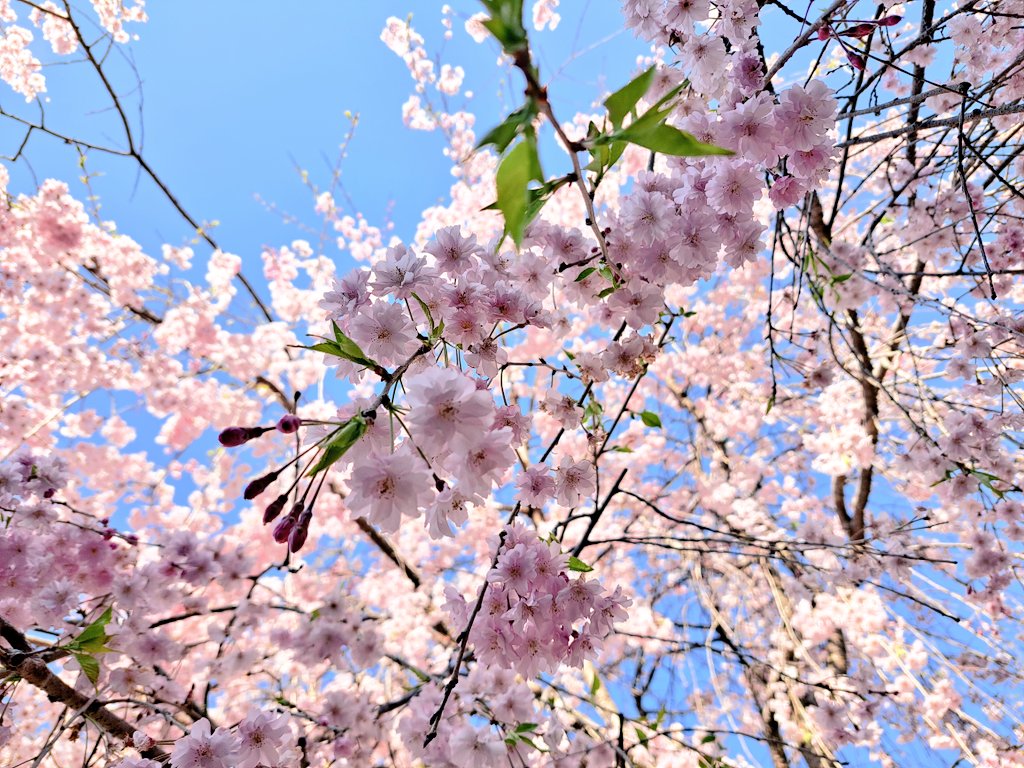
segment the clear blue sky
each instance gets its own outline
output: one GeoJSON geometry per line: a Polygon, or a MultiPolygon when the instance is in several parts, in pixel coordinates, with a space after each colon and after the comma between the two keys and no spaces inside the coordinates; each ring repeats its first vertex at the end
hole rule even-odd
{"type": "MultiPolygon", "coordinates": [[[[304,234],[258,203],[257,196],[315,226],[311,200],[296,168],[308,169],[312,182],[325,186],[347,128],[346,110],[360,114],[360,124],[342,169],[345,188],[373,225],[392,219],[400,236],[410,236],[421,211],[446,196],[451,179],[440,136],[405,129],[400,108],[413,89],[404,65],[378,38],[387,17],[413,14],[413,23],[442,63],[464,66],[474,98],[466,105],[478,115],[478,134],[500,121],[518,98],[518,82],[496,66],[496,46],[475,44],[464,31],[461,19],[481,9],[477,2],[454,3],[454,39],[444,42],[438,3],[404,0],[369,2],[322,0],[302,4],[301,13],[283,13],[283,3],[179,0],[149,5],[150,22],[136,27],[139,40],[108,55],[108,69],[143,141],[143,154],[195,219],[221,222],[214,234],[222,247],[243,257],[248,272],[257,274],[260,247],[284,244],[304,234]]],[[[628,79],[643,48],[623,26],[617,3],[600,0],[567,0],[558,30],[535,34],[544,78],[551,81],[553,97],[566,118],[628,79]],[[573,55],[603,40],[598,45],[561,68],[573,55]]],[[[90,153],[87,170],[103,174],[92,182],[102,202],[102,213],[156,256],[162,243],[185,244],[190,230],[130,161],[90,153]]],[[[94,143],[123,147],[122,131],[98,80],[86,65],[46,67],[51,102],[45,105],[48,127],[94,143]]],[[[13,168],[13,191],[29,191],[35,180],[53,176],[70,181],[76,196],[83,197],[75,151],[52,139],[36,135],[27,149],[28,162],[13,168]]],[[[39,112],[8,91],[0,95],[0,104],[31,119],[39,112]]],[[[21,136],[11,125],[0,125],[0,147],[11,154],[21,136]]]]}

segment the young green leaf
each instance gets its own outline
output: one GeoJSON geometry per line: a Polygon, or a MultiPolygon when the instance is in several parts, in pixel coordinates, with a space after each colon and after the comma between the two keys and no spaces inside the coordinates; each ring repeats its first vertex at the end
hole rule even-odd
{"type": "Polygon", "coordinates": [[[611,95],[604,102],[609,114],[609,118],[615,127],[620,127],[624,119],[635,107],[641,98],[645,95],[651,84],[655,73],[655,67],[651,67],[643,72],[627,84],[611,95]]]}
{"type": "Polygon", "coordinates": [[[508,115],[504,121],[489,131],[477,144],[477,149],[490,145],[495,146],[498,152],[503,152],[512,142],[537,115],[537,110],[534,102],[531,98],[524,106],[508,115]]]}
{"type": "Polygon", "coordinates": [[[82,671],[94,686],[96,685],[99,677],[100,667],[98,660],[86,653],[75,652],[73,655],[80,667],[82,671]]]}
{"type": "Polygon", "coordinates": [[[619,160],[629,143],[625,141],[611,141],[606,143],[596,142],[591,149],[591,154],[594,159],[586,166],[587,169],[598,173],[609,170],[619,160]]]}
{"type": "Polygon", "coordinates": [[[315,351],[338,357],[343,357],[343,355],[340,347],[335,341],[324,341],[308,346],[301,347],[304,349],[315,351]]]}
{"type": "Polygon", "coordinates": [[[583,270],[580,273],[575,279],[574,282],[580,282],[584,280],[592,274],[597,271],[597,267],[588,267],[583,270]]]}
{"type": "Polygon", "coordinates": [[[663,426],[660,418],[656,413],[644,410],[640,415],[643,423],[646,427],[658,428],[663,426]]]}
{"type": "Polygon", "coordinates": [[[325,447],[318,462],[306,475],[313,476],[326,469],[340,459],[365,432],[367,428],[366,420],[361,415],[353,418],[340,428],[333,439],[325,447]]]}
{"type": "Polygon", "coordinates": [[[375,368],[379,367],[377,363],[370,359],[353,340],[345,335],[340,329],[336,323],[332,321],[333,328],[337,346],[340,351],[339,356],[352,362],[357,364],[375,368]]]}
{"type": "Polygon", "coordinates": [[[497,206],[503,214],[506,232],[510,235],[517,246],[521,243],[524,231],[529,219],[528,213],[531,206],[530,181],[543,181],[537,150],[536,137],[532,134],[527,134],[522,141],[513,148],[502,161],[496,173],[497,199],[497,206]]]}
{"type": "Polygon", "coordinates": [[[104,630],[112,618],[112,608],[108,606],[100,616],[83,630],[81,634],[67,645],[67,648],[73,651],[79,651],[89,654],[103,653],[112,651],[105,644],[109,637],[104,630]]]}
{"type": "Polygon", "coordinates": [[[527,33],[522,21],[523,9],[523,0],[482,0],[484,6],[490,11],[491,15],[489,19],[483,21],[483,25],[495,38],[506,52],[512,54],[523,49],[527,46],[527,33]]]}
{"type": "Polygon", "coordinates": [[[429,307],[423,299],[414,292],[412,292],[412,296],[420,306],[426,317],[430,325],[431,331],[433,333],[435,327],[435,323],[429,307]]]}
{"type": "Polygon", "coordinates": [[[594,570],[593,568],[575,556],[570,556],[568,562],[568,567],[570,571],[585,573],[586,572],[590,572],[594,570]]]}
{"type": "Polygon", "coordinates": [[[632,125],[617,134],[617,138],[629,141],[635,144],[665,155],[680,156],[734,155],[733,151],[701,142],[691,135],[665,123],[658,123],[651,127],[632,125]]]}

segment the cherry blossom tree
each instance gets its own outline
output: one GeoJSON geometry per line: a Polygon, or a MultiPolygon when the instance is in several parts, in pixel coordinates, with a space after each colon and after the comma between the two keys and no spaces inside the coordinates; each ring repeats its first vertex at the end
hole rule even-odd
{"type": "Polygon", "coordinates": [[[1021,559],[1024,554],[1022,360],[1024,5],[1020,0],[792,5],[776,0],[625,0],[615,11],[652,52],[587,114],[563,113],[533,43],[577,9],[554,0],[487,0],[466,12],[441,8],[445,31],[493,48],[521,98],[506,116],[461,109],[465,70],[439,58],[409,20],[387,19],[380,40],[408,66],[411,94],[402,112],[408,128],[443,135],[454,178],[447,201],[425,210],[415,234],[403,241],[367,220],[331,187],[315,188],[310,211],[336,241],[297,241],[261,252],[262,279],[242,273],[251,259],[226,252],[148,162],[105,59],[147,20],[142,2],[0,0],[0,115],[21,133],[8,164],[53,141],[131,162],[194,231],[196,244],[149,253],[55,179],[18,193],[2,171],[0,262],[0,765],[205,768],[311,766],[556,767],[1024,766],[1021,559]],[[42,48],[100,82],[124,134],[101,146],[45,119],[42,48]],[[136,448],[142,422],[157,423],[156,450],[136,448]],[[187,448],[216,442],[206,461],[183,457],[187,448]]]}

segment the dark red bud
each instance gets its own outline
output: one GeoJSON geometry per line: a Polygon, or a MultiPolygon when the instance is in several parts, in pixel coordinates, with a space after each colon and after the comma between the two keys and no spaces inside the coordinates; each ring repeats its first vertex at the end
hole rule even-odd
{"type": "Polygon", "coordinates": [[[278,497],[266,507],[263,517],[263,523],[268,524],[278,517],[283,510],[288,498],[288,494],[286,493],[278,497]]]}
{"type": "Polygon", "coordinates": [[[290,533],[288,540],[289,552],[296,553],[301,549],[305,543],[308,535],[308,528],[306,528],[296,525],[290,533]]]}
{"type": "Polygon", "coordinates": [[[236,447],[243,444],[249,440],[249,429],[242,427],[230,427],[223,430],[219,436],[219,441],[222,446],[227,447],[236,447]]]}
{"type": "Polygon", "coordinates": [[[879,20],[878,24],[882,26],[893,26],[897,24],[901,21],[903,17],[899,15],[889,15],[879,20]]]}
{"type": "Polygon", "coordinates": [[[277,470],[254,480],[247,485],[243,495],[246,500],[252,500],[265,491],[270,484],[275,481],[280,471],[281,470],[277,470]]]}
{"type": "Polygon", "coordinates": [[[219,441],[223,447],[237,447],[255,438],[274,428],[272,427],[229,427],[221,432],[219,436],[219,441]]]}
{"type": "Polygon", "coordinates": [[[295,525],[296,520],[291,515],[280,520],[275,527],[272,534],[275,541],[279,543],[283,543],[289,539],[289,536],[295,525]]]}
{"type": "Polygon", "coordinates": [[[277,430],[283,433],[288,434],[296,432],[301,425],[302,421],[296,414],[287,414],[279,420],[276,426],[277,430]]]}
{"type": "Polygon", "coordinates": [[[865,23],[857,24],[843,31],[842,35],[852,37],[861,38],[866,37],[874,31],[875,25],[866,21],[865,23]]]}
{"type": "Polygon", "coordinates": [[[303,511],[299,516],[295,526],[290,533],[288,541],[290,551],[294,553],[300,550],[307,539],[309,526],[312,516],[312,506],[303,511]]]}
{"type": "Polygon", "coordinates": [[[858,70],[865,70],[865,57],[847,50],[847,56],[848,60],[853,67],[858,70]]]}
{"type": "Polygon", "coordinates": [[[831,30],[827,25],[823,25],[817,29],[817,36],[820,41],[824,41],[828,39],[831,35],[831,30]]]}

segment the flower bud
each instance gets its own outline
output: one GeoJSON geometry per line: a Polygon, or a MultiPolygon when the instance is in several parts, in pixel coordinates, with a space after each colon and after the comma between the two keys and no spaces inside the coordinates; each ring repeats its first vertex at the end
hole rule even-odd
{"type": "Polygon", "coordinates": [[[308,509],[299,516],[299,519],[288,538],[288,549],[293,552],[298,552],[306,542],[306,538],[309,534],[309,522],[313,516],[312,509],[308,509]]]}
{"type": "Polygon", "coordinates": [[[246,487],[243,495],[246,500],[252,500],[265,491],[270,484],[275,481],[280,471],[279,469],[250,482],[246,487]]]}
{"type": "Polygon", "coordinates": [[[289,515],[278,522],[273,531],[273,537],[276,542],[283,543],[289,539],[289,536],[295,525],[296,519],[289,515]]]}
{"type": "Polygon", "coordinates": [[[286,493],[279,496],[266,507],[263,517],[263,523],[268,524],[278,517],[283,510],[288,498],[288,494],[286,493]]]}
{"type": "Polygon", "coordinates": [[[870,22],[864,22],[848,28],[842,33],[845,36],[860,38],[866,37],[874,31],[875,25],[870,22]]]}
{"type": "Polygon", "coordinates": [[[903,17],[899,15],[891,15],[884,17],[878,21],[878,24],[882,26],[893,26],[897,24],[901,21],[903,17]]]}
{"type": "Polygon", "coordinates": [[[236,447],[245,443],[250,439],[248,428],[235,426],[224,429],[219,435],[219,441],[222,446],[227,447],[236,447]]]}
{"type": "Polygon", "coordinates": [[[272,427],[229,427],[222,431],[219,436],[219,441],[223,447],[237,447],[255,438],[274,428],[272,427]]]}
{"type": "Polygon", "coordinates": [[[276,426],[277,430],[286,434],[292,434],[298,430],[302,423],[301,418],[294,414],[287,414],[278,421],[276,426]]]}
{"type": "Polygon", "coordinates": [[[817,36],[820,41],[828,40],[831,35],[831,31],[828,25],[824,25],[819,27],[817,31],[817,36]]]}

